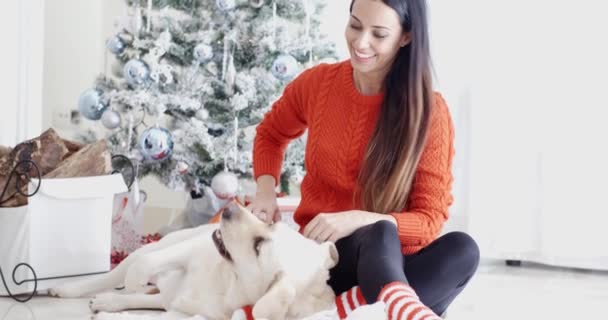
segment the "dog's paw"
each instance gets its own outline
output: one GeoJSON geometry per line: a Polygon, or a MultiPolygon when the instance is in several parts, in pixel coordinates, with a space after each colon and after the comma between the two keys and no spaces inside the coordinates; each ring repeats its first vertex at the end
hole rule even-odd
{"type": "Polygon", "coordinates": [[[48,295],[53,297],[66,298],[76,298],[83,297],[86,293],[80,286],[72,284],[65,284],[60,286],[48,289],[48,295]]]}
{"type": "Polygon", "coordinates": [[[141,293],[145,293],[151,288],[147,285],[152,275],[151,266],[143,257],[131,265],[128,269],[125,278],[124,284],[126,291],[131,292],[141,293]]]}
{"type": "Polygon", "coordinates": [[[96,295],[92,300],[90,300],[89,306],[92,312],[97,312],[101,311],[110,312],[115,312],[125,310],[125,305],[121,302],[125,299],[119,295],[121,294],[110,292],[96,295]]]}

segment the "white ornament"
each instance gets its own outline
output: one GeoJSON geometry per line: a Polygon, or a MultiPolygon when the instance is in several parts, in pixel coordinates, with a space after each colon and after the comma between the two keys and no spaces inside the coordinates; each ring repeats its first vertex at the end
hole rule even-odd
{"type": "Polygon", "coordinates": [[[207,120],[209,116],[209,112],[205,109],[204,108],[200,108],[195,114],[195,118],[202,121],[207,120]]]}
{"type": "Polygon", "coordinates": [[[230,172],[223,171],[214,176],[211,182],[211,188],[216,196],[220,199],[224,200],[228,199],[233,198],[237,195],[238,189],[238,179],[236,175],[230,172]]]}
{"type": "Polygon", "coordinates": [[[182,161],[181,161],[177,163],[177,169],[180,174],[184,174],[188,172],[189,165],[186,163],[182,161]]]}
{"type": "Polygon", "coordinates": [[[106,110],[102,115],[101,119],[102,125],[106,128],[111,130],[117,128],[121,125],[121,117],[119,113],[114,110],[106,110]]]}
{"type": "Polygon", "coordinates": [[[298,63],[296,59],[292,56],[287,54],[283,54],[279,56],[274,62],[271,70],[273,75],[277,78],[281,80],[288,80],[295,76],[298,70],[298,63]]]}
{"type": "Polygon", "coordinates": [[[226,11],[234,9],[236,5],[235,0],[216,0],[216,4],[218,8],[222,11],[226,11]]]}

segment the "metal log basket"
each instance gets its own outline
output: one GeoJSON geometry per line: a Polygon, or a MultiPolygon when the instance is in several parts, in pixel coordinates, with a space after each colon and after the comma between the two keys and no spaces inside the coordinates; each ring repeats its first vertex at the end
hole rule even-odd
{"type": "MultiPolygon", "coordinates": [[[[15,197],[19,194],[27,198],[28,198],[36,194],[40,188],[41,180],[41,174],[37,165],[32,160],[25,160],[17,163],[10,173],[7,182],[0,195],[0,205],[4,204],[15,197]],[[8,194],[11,184],[14,183],[15,191],[10,194],[8,194]],[[35,186],[30,191],[29,184],[35,186]]],[[[35,271],[31,265],[22,262],[16,265],[13,270],[12,275],[13,283],[19,286],[26,282],[34,282],[34,288],[31,293],[20,295],[15,295],[11,293],[3,273],[0,268],[0,277],[5,288],[10,297],[19,302],[27,302],[36,294],[38,281],[35,271]],[[27,267],[32,273],[34,279],[17,280],[15,277],[16,272],[21,267],[27,267]]]]}
{"type": "MultiPolygon", "coordinates": [[[[0,206],[18,195],[28,198],[33,196],[39,191],[41,183],[41,173],[36,163],[30,160],[25,160],[17,163],[10,173],[7,181],[0,195],[0,206]],[[15,191],[8,195],[12,183],[15,187],[15,191]],[[33,185],[33,189],[28,187],[33,185]]],[[[34,282],[34,288],[31,293],[16,295],[11,293],[6,281],[4,274],[0,267],[0,277],[8,295],[15,300],[23,303],[28,301],[37,294],[38,281],[56,279],[65,277],[60,277],[38,278],[33,267],[27,263],[21,262],[14,267],[12,273],[12,280],[15,285],[19,286],[27,282],[34,282]],[[34,278],[20,280],[16,279],[16,272],[21,267],[29,268],[34,278]]],[[[125,156],[121,155],[114,155],[112,158],[113,173],[121,173],[129,189],[136,178],[133,164],[131,160],[125,156]]]]}

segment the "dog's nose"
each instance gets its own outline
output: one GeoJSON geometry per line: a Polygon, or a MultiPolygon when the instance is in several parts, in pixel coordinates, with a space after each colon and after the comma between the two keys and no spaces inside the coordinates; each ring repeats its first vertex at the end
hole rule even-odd
{"type": "Polygon", "coordinates": [[[234,201],[232,201],[226,205],[222,213],[222,219],[230,220],[232,218],[237,214],[239,209],[237,203],[234,201]]]}
{"type": "Polygon", "coordinates": [[[229,209],[227,207],[223,209],[222,215],[222,219],[226,220],[230,220],[233,214],[233,212],[229,209]]]}

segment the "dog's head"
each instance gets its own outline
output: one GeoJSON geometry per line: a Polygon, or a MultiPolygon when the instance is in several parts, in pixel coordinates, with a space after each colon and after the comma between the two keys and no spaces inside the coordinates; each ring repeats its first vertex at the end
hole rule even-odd
{"type": "Polygon", "coordinates": [[[246,285],[246,290],[251,299],[257,300],[276,284],[293,286],[294,290],[302,290],[311,286],[312,282],[319,282],[324,286],[328,276],[328,271],[338,262],[338,255],[335,245],[329,242],[321,244],[306,238],[284,223],[277,223],[270,225],[260,220],[247,209],[236,202],[230,202],[223,211],[219,229],[212,236],[219,253],[233,268],[236,274],[246,285]]]}

